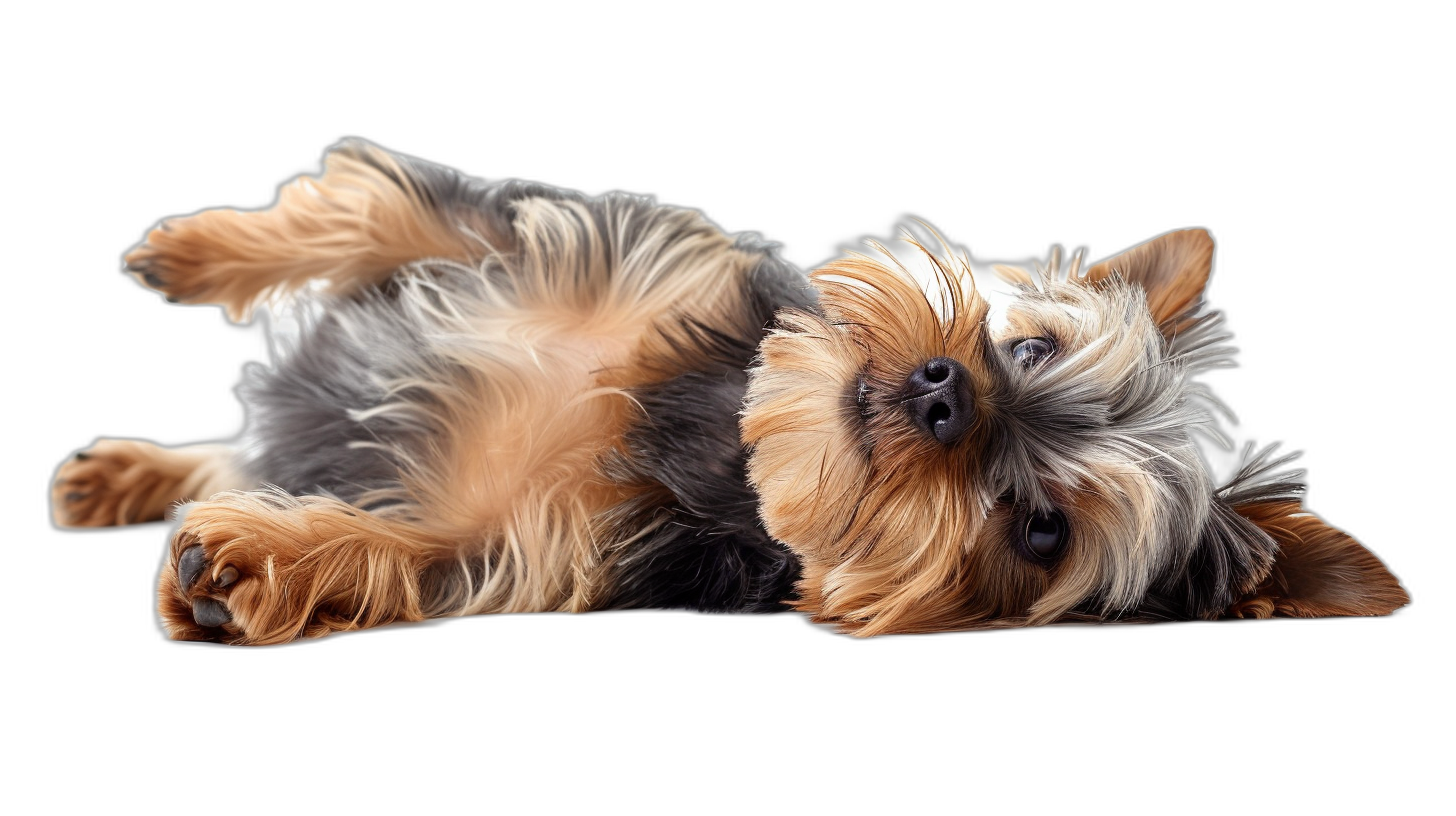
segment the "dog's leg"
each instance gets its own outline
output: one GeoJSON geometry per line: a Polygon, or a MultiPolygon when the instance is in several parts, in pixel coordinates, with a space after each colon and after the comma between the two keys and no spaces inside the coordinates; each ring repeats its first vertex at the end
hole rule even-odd
{"type": "Polygon", "coordinates": [[[60,464],[52,490],[52,516],[59,526],[80,527],[112,526],[162,520],[170,506],[187,501],[202,499],[220,491],[244,486],[242,477],[232,466],[232,449],[222,445],[194,445],[170,448],[136,440],[102,440],[60,464]]]}
{"type": "Polygon", "coordinates": [[[234,644],[263,645],[425,617],[420,582],[429,565],[454,549],[406,523],[369,513],[327,496],[293,497],[278,491],[226,492],[189,508],[174,538],[159,581],[159,609],[168,633],[175,639],[220,641],[234,644]]]}
{"type": "Polygon", "coordinates": [[[349,141],[328,153],[322,175],[301,177],[281,188],[276,205],[258,212],[219,208],[164,221],[125,257],[128,270],[175,302],[219,304],[233,320],[244,319],[258,302],[272,295],[285,294],[313,282],[338,294],[383,281],[404,264],[428,258],[472,262],[499,248],[510,234],[467,200],[483,193],[484,186],[446,168],[390,153],[362,141],[349,141]]]}

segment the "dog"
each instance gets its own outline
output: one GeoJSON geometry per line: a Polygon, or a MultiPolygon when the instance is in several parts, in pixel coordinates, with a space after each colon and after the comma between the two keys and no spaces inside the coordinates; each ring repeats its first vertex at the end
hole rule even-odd
{"type": "Polygon", "coordinates": [[[1220,437],[1217,400],[1195,376],[1232,356],[1221,315],[1203,304],[1215,246],[1204,229],[1176,230],[1085,269],[1080,256],[994,270],[1014,296],[993,314],[966,257],[912,238],[912,251],[935,277],[930,288],[882,246],[803,274],[756,235],[727,236],[697,212],[622,193],[592,197],[524,181],[487,182],[355,139],[329,150],[322,173],[285,184],[274,207],[261,211],[211,210],[163,222],[125,257],[126,270],[174,303],[219,305],[237,322],[269,304],[292,316],[293,331],[273,331],[273,363],[247,367],[239,391],[248,417],[240,445],[166,446],[104,439],[61,464],[53,488],[53,515],[60,526],[107,526],[157,520],[187,501],[157,585],[160,616],[171,638],[266,645],[402,621],[481,613],[667,607],[746,613],[794,609],[859,636],[1096,621],[1151,621],[1387,614],[1409,602],[1404,589],[1373,553],[1302,508],[1300,473],[1272,449],[1249,450],[1232,481],[1216,486],[1195,437],[1220,437]]]}

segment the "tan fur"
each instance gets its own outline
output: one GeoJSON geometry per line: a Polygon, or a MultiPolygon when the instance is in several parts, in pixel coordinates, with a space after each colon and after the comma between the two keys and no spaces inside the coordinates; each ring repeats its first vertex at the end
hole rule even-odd
{"type": "Polygon", "coordinates": [[[125,258],[128,268],[172,299],[185,303],[221,304],[233,321],[245,319],[261,299],[286,294],[314,280],[338,293],[381,281],[402,264],[428,257],[462,261],[475,260],[501,241],[482,221],[463,212],[454,215],[458,224],[438,218],[415,192],[405,190],[389,176],[405,177],[389,153],[360,143],[329,153],[320,177],[304,176],[281,188],[276,205],[260,211],[210,210],[164,222],[125,258]]]}

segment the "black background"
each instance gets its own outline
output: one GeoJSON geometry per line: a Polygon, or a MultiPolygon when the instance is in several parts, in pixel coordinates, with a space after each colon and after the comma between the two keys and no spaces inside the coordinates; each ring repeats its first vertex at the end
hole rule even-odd
{"type": "Polygon", "coordinates": [[[1429,671],[1422,626],[1444,603],[1429,554],[1448,478],[1427,394],[1427,356],[1405,333],[1439,321],[1413,286],[1441,248],[1412,235],[1391,185],[1393,156],[1332,122],[1326,98],[1246,110],[1241,99],[1196,95],[1110,116],[1029,104],[1005,108],[892,95],[833,104],[800,94],[790,103],[761,88],[758,103],[728,92],[689,97],[624,93],[610,103],[494,85],[481,95],[335,100],[323,85],[304,102],[285,105],[242,80],[162,103],[137,92],[134,109],[102,104],[81,112],[84,124],[30,155],[49,177],[32,190],[45,203],[32,222],[50,234],[33,263],[42,287],[11,314],[45,330],[16,332],[13,347],[29,368],[25,391],[36,396],[17,474],[22,518],[52,557],[37,573],[70,573],[35,629],[92,672],[105,673],[119,653],[130,676],[155,689],[199,672],[236,682],[348,676],[349,682],[496,683],[527,699],[541,689],[686,688],[730,696],[773,688],[784,708],[864,691],[934,708],[976,690],[1037,707],[1115,707],[1147,713],[1172,698],[1205,727],[1226,707],[1314,712],[1356,700],[1399,717],[1419,717],[1429,699],[1404,693],[1429,671]],[[527,178],[594,194],[620,188],[699,209],[730,233],[750,230],[782,243],[785,257],[807,268],[868,236],[888,236],[903,215],[921,216],[979,259],[1041,259],[1055,242],[1098,259],[1177,227],[1208,226],[1218,243],[1210,302],[1229,314],[1242,366],[1206,377],[1242,419],[1241,437],[1305,452],[1310,509],[1359,538],[1394,569],[1416,600],[1392,618],[1010,632],[854,641],[786,616],[758,619],[658,614],[505,616],[351,635],[293,647],[242,650],[169,644],[157,632],[151,589],[167,538],[165,525],[101,533],[58,533],[47,521],[47,483],[58,461],[99,435],[181,443],[232,436],[243,421],[231,391],[243,362],[266,358],[261,330],[229,326],[216,309],[171,306],[119,273],[119,257],[161,218],[214,206],[265,207],[285,178],[317,170],[324,147],[347,135],[488,178],[527,178]]]}

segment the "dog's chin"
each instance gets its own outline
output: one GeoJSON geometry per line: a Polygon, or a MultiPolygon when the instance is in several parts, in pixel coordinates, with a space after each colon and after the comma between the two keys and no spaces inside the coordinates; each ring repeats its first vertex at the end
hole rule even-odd
{"type": "Polygon", "coordinates": [[[780,314],[779,325],[760,345],[760,363],[751,370],[741,425],[742,440],[750,451],[747,476],[759,495],[761,516],[770,534],[796,551],[801,557],[813,558],[847,526],[869,475],[869,460],[863,445],[864,421],[858,402],[859,385],[866,362],[864,350],[822,316],[803,312],[780,314]]]}

